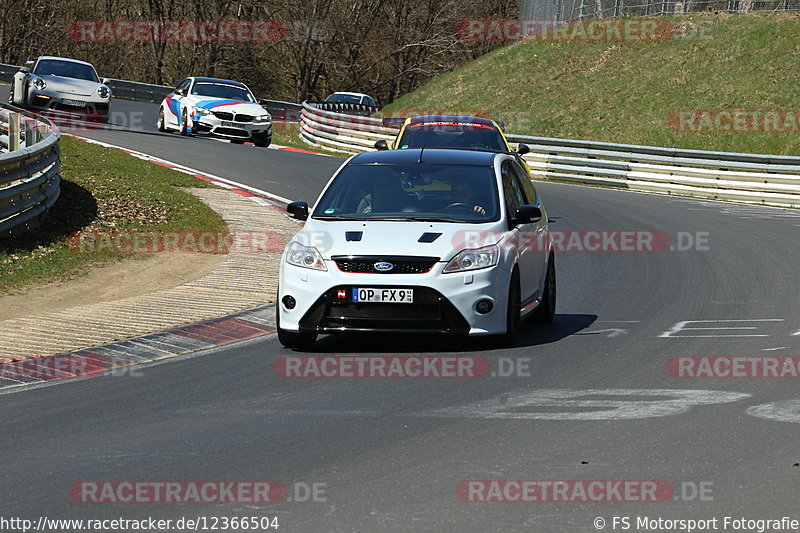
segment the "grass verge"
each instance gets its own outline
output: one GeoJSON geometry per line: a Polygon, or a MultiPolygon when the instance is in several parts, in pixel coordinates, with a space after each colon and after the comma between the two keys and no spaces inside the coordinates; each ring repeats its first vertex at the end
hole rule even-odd
{"type": "Polygon", "coordinates": [[[314,152],[335,157],[346,158],[352,155],[341,152],[336,152],[317,145],[311,145],[303,141],[299,136],[300,129],[298,123],[274,123],[272,141],[275,144],[314,152]]]}
{"type": "MultiPolygon", "coordinates": [[[[470,114],[483,113],[505,121],[509,133],[710,150],[782,154],[800,154],[800,93],[796,91],[800,77],[800,14],[751,13],[730,15],[709,13],[666,18],[674,31],[668,39],[646,42],[524,41],[500,48],[452,72],[439,77],[388,106],[385,111],[421,110],[470,114]],[[764,123],[715,131],[699,131],[702,115],[694,123],[698,131],[675,123],[676,113],[690,110],[766,112],[782,112],[779,131],[764,123]]],[[[724,127],[731,119],[718,114],[710,115],[724,127]]]]}
{"type": "Polygon", "coordinates": [[[76,277],[91,267],[121,260],[135,260],[147,255],[126,253],[88,253],[75,250],[68,246],[67,239],[73,232],[149,231],[204,231],[213,232],[226,230],[226,223],[202,201],[177,187],[210,187],[205,182],[179,172],[135,158],[118,150],[106,148],[62,136],[61,143],[61,194],[53,209],[36,230],[0,240],[0,294],[38,283],[76,277]]]}

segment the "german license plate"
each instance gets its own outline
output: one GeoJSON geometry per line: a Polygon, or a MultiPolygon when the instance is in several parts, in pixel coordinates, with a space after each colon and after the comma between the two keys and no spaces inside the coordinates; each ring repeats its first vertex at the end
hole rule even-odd
{"type": "Polygon", "coordinates": [[[240,128],[244,127],[242,123],[226,121],[221,121],[221,126],[223,127],[240,128]]]}
{"type": "Polygon", "coordinates": [[[413,303],[413,289],[385,288],[352,288],[352,298],[353,302],[381,303],[413,303]]]}
{"type": "Polygon", "coordinates": [[[85,101],[81,101],[69,99],[62,99],[62,104],[67,105],[78,107],[86,107],[86,103],[85,101]]]}

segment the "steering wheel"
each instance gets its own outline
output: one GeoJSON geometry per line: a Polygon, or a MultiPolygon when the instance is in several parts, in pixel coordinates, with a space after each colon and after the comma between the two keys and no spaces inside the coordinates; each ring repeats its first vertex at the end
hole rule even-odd
{"type": "Polygon", "coordinates": [[[465,208],[471,210],[474,208],[470,205],[465,203],[460,202],[456,202],[449,205],[444,208],[445,209],[460,208],[465,208]]]}

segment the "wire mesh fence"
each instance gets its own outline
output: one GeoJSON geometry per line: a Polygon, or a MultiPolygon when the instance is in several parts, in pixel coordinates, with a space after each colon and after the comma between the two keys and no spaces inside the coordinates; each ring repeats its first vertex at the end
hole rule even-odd
{"type": "Polygon", "coordinates": [[[687,14],[692,12],[721,11],[732,13],[745,13],[753,11],[800,11],[800,0],[597,0],[520,0],[520,19],[549,20],[559,21],[571,20],[617,18],[627,16],[640,17],[662,15],[687,14]]]}

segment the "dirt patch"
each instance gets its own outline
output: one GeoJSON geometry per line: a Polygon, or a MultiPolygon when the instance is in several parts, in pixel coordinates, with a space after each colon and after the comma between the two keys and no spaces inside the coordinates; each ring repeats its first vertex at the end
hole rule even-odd
{"type": "Polygon", "coordinates": [[[0,321],[48,312],[58,311],[78,306],[136,296],[174,287],[198,278],[213,270],[223,262],[227,256],[223,254],[188,254],[160,254],[143,259],[122,261],[109,265],[93,268],[83,276],[65,281],[54,282],[25,289],[6,295],[0,295],[0,321]]]}

